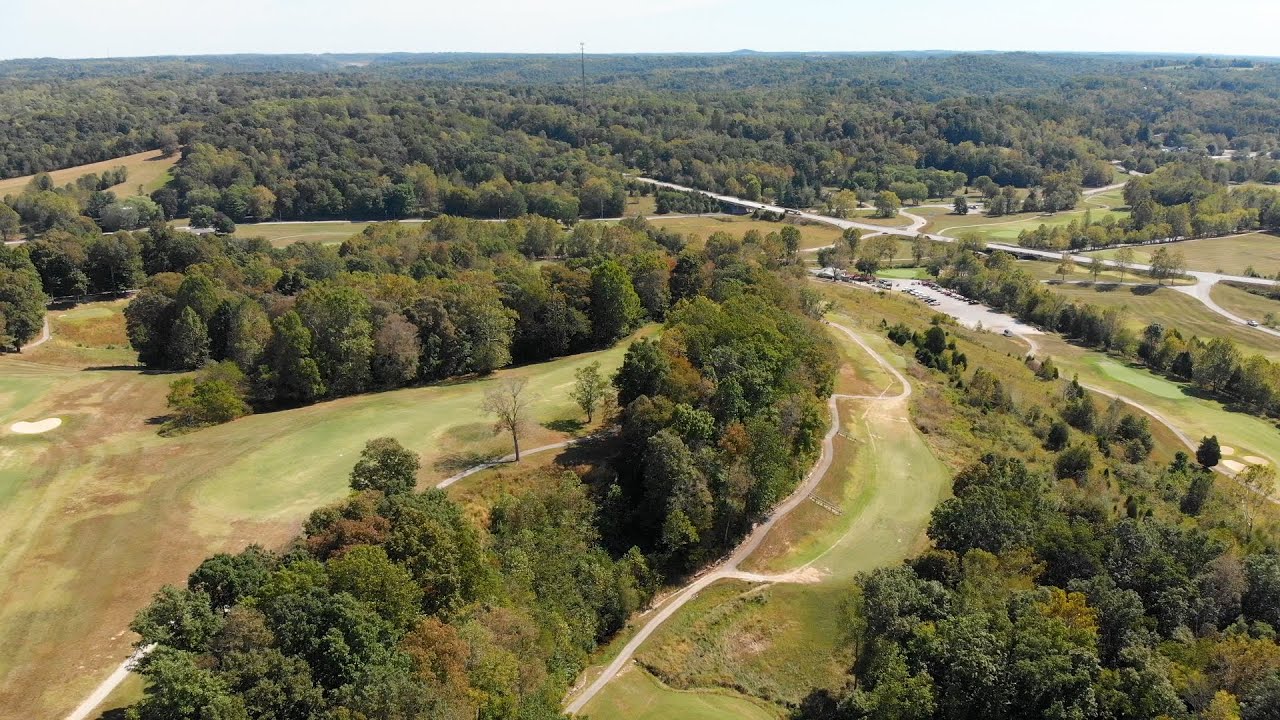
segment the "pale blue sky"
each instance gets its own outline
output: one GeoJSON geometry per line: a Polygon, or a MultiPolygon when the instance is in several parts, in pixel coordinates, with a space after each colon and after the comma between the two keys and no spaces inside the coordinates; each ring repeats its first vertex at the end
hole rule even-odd
{"type": "Polygon", "coordinates": [[[748,48],[764,51],[853,51],[910,49],[1174,52],[1280,56],[1280,1],[1274,0],[915,0],[911,2],[853,0],[338,0],[0,0],[0,57],[91,57],[169,54],[411,51],[574,52],[580,39],[591,52],[704,52],[748,48]]]}

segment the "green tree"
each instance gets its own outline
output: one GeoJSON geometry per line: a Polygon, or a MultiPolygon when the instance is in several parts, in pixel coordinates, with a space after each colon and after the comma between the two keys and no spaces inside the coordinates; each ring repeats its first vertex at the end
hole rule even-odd
{"type": "Polygon", "coordinates": [[[953,213],[959,215],[967,215],[969,211],[969,205],[966,197],[962,195],[960,196],[956,196],[953,202],[953,213]]]}
{"type": "Polygon", "coordinates": [[[902,202],[898,195],[890,191],[883,191],[878,193],[875,199],[876,217],[885,219],[895,217],[898,213],[901,207],[902,202]]]}
{"type": "Polygon", "coordinates": [[[374,545],[359,545],[326,562],[332,591],[348,593],[357,599],[367,603],[394,627],[408,629],[418,617],[422,600],[422,592],[406,569],[391,561],[383,547],[374,545]]]}
{"type": "Polygon", "coordinates": [[[148,687],[145,697],[136,707],[136,717],[140,720],[250,720],[243,701],[232,695],[224,680],[213,671],[202,666],[197,655],[161,646],[141,667],[141,674],[146,678],[148,687]]]}
{"type": "Polygon", "coordinates": [[[608,260],[595,267],[591,273],[591,317],[594,337],[602,345],[608,345],[629,333],[643,316],[643,309],[639,298],[625,269],[615,261],[608,260]]]}
{"type": "Polygon", "coordinates": [[[605,398],[609,384],[600,371],[600,363],[596,361],[575,371],[575,384],[571,394],[574,400],[586,414],[588,423],[592,422],[595,410],[605,398]]]}
{"type": "Polygon", "coordinates": [[[17,350],[41,332],[45,316],[45,309],[48,299],[42,289],[39,274],[23,252],[0,245],[0,345],[7,345],[17,350]]]}
{"type": "Polygon", "coordinates": [[[1064,282],[1066,275],[1074,273],[1075,269],[1075,262],[1073,256],[1068,252],[1064,252],[1055,271],[1061,278],[1064,282]]]}
{"type": "Polygon", "coordinates": [[[1203,467],[1207,469],[1217,466],[1221,459],[1221,449],[1217,436],[1211,436],[1203,437],[1196,451],[1197,462],[1203,467]]]}
{"type": "Polygon", "coordinates": [[[671,372],[670,361],[657,342],[651,339],[644,339],[633,343],[627,350],[623,363],[614,376],[613,383],[618,392],[618,402],[625,407],[641,396],[657,397],[671,372]]]}
{"type": "Polygon", "coordinates": [[[176,369],[185,370],[195,369],[203,365],[209,357],[209,340],[205,324],[191,306],[185,306],[181,310],[169,333],[169,345],[167,354],[169,366],[176,369]]]}
{"type": "Polygon", "coordinates": [[[208,595],[203,592],[186,590],[165,584],[153,597],[151,603],[137,614],[129,628],[140,636],[138,646],[159,643],[174,649],[199,653],[206,650],[210,641],[221,627],[221,617],[213,612],[208,595]]]}
{"type": "Polygon", "coordinates": [[[311,355],[312,336],[296,312],[290,310],[272,322],[273,334],[267,353],[267,365],[262,379],[271,390],[271,397],[282,403],[308,403],[324,395],[325,387],[318,367],[311,355]]]}
{"type": "Polygon", "coordinates": [[[417,454],[405,449],[395,438],[381,437],[367,441],[355,466],[350,474],[349,485],[354,491],[377,490],[387,495],[409,493],[415,489],[420,462],[417,454]]]}
{"type": "Polygon", "coordinates": [[[313,354],[325,386],[332,395],[347,395],[361,392],[370,386],[374,345],[370,302],[355,288],[329,283],[323,283],[306,290],[299,297],[296,305],[297,313],[313,337],[313,354]]]}
{"type": "Polygon", "coordinates": [[[1125,246],[1116,250],[1114,261],[1116,267],[1121,277],[1121,281],[1123,281],[1126,273],[1133,267],[1135,253],[1131,247],[1125,246]]]}

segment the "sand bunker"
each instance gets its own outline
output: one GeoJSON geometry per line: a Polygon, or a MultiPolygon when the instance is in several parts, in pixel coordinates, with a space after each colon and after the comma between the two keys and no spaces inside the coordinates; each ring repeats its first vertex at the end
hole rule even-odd
{"type": "Polygon", "coordinates": [[[10,428],[12,432],[20,434],[38,434],[50,431],[59,427],[62,423],[61,418],[48,418],[34,422],[18,422],[13,424],[10,428]]]}
{"type": "Polygon", "coordinates": [[[1235,449],[1231,447],[1227,446],[1220,446],[1220,454],[1224,456],[1229,455],[1235,455],[1235,449]]]}
{"type": "Polygon", "coordinates": [[[1266,465],[1269,463],[1266,459],[1256,456],[1249,455],[1243,457],[1242,460],[1247,463],[1254,465],[1266,465]]]}
{"type": "Polygon", "coordinates": [[[1238,461],[1232,460],[1222,460],[1221,464],[1232,472],[1238,473],[1244,469],[1244,464],[1238,461]]]}

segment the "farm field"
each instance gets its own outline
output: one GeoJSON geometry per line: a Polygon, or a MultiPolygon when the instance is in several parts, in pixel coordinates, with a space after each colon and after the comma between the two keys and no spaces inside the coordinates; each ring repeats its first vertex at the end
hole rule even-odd
{"type": "MultiPolygon", "coordinates": [[[[1250,267],[1254,272],[1267,276],[1273,276],[1280,272],[1280,235],[1272,233],[1251,233],[1237,236],[1190,240],[1159,246],[1182,253],[1186,260],[1187,269],[1236,275],[1246,275],[1250,267]]],[[[1135,263],[1148,264],[1155,246],[1133,247],[1135,263]]],[[[1109,249],[1088,254],[1114,260],[1117,250],[1109,249]]]]}
{"type": "Polygon", "coordinates": [[[1211,299],[1231,313],[1246,319],[1254,319],[1266,325],[1268,316],[1272,316],[1276,323],[1280,323],[1280,301],[1252,293],[1237,287],[1222,283],[1216,283],[1210,290],[1211,299]]]}
{"type": "MultiPolygon", "coordinates": [[[[145,195],[168,183],[172,169],[180,157],[178,153],[168,158],[161,157],[161,151],[153,150],[96,163],[83,165],[50,172],[50,176],[56,186],[62,186],[90,173],[99,173],[122,165],[129,169],[127,182],[108,188],[119,197],[136,196],[140,185],[145,195]]],[[[0,180],[0,199],[6,195],[20,193],[35,175],[0,180]]]]}
{"type": "MultiPolygon", "coordinates": [[[[677,232],[696,235],[704,239],[716,232],[725,232],[740,238],[748,231],[754,229],[764,234],[779,231],[783,224],[753,219],[745,216],[719,215],[705,215],[707,216],[666,218],[659,216],[649,218],[652,224],[677,232]]],[[[833,226],[819,223],[797,225],[801,232],[801,249],[810,249],[833,244],[841,239],[841,230],[833,226]]]]}
{"type": "MultiPolygon", "coordinates": [[[[850,579],[858,572],[898,561],[921,549],[931,510],[948,492],[950,470],[938,460],[908,417],[908,401],[845,400],[840,403],[843,433],[835,438],[834,462],[813,494],[843,510],[838,517],[814,503],[804,503],[777,524],[757,551],[741,567],[750,572],[775,573],[800,568],[817,583],[756,585],[733,581],[715,584],[670,619],[637,653],[637,664],[605,688],[585,709],[588,714],[613,717],[606,709],[624,707],[634,691],[623,678],[644,668],[676,687],[718,689],[680,693],[710,700],[731,687],[781,705],[799,703],[810,689],[840,687],[851,659],[843,650],[837,608],[850,579]]],[[[897,380],[841,333],[833,333],[847,369],[838,380],[837,392],[892,396],[901,390],[897,380]]],[[[898,368],[907,364],[878,333],[863,328],[859,335],[898,368]]],[[[655,684],[649,693],[655,703],[676,692],[655,684]]],[[[857,329],[860,323],[841,313],[834,321],[857,329]]]]}
{"type": "Polygon", "coordinates": [[[1153,321],[1167,328],[1176,328],[1186,336],[1197,335],[1203,339],[1222,337],[1231,339],[1246,353],[1260,353],[1273,358],[1280,358],[1280,338],[1256,329],[1230,322],[1209,309],[1197,299],[1171,288],[1151,285],[1132,286],[1108,283],[1090,284],[1049,284],[1054,293],[1072,300],[1091,304],[1104,308],[1124,308],[1123,322],[1139,332],[1153,321]]]}
{"type": "MultiPolygon", "coordinates": [[[[133,615],[164,582],[179,582],[206,555],[255,543],[278,545],[292,538],[309,511],[346,493],[346,477],[363,443],[373,436],[392,435],[423,456],[422,484],[435,482],[477,459],[502,455],[510,450],[478,410],[483,392],[494,379],[451,383],[343,399],[296,410],[262,414],[175,438],[160,438],[153,421],[164,414],[169,374],[143,374],[132,367],[132,352],[117,346],[121,303],[98,303],[51,315],[54,339],[39,348],[0,360],[0,537],[5,538],[5,552],[0,555],[0,718],[55,717],[68,710],[127,654],[131,640],[126,628],[133,615]],[[15,435],[11,423],[59,417],[63,425],[43,435],[15,435]]],[[[566,437],[545,424],[578,417],[568,396],[575,369],[597,359],[608,373],[620,364],[626,343],[612,349],[496,373],[495,377],[528,376],[538,397],[533,414],[540,423],[525,440],[529,448],[566,437]]]]}

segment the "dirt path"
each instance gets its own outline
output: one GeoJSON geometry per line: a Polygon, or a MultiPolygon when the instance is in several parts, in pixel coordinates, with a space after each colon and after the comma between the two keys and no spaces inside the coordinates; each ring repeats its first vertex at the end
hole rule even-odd
{"type": "Polygon", "coordinates": [[[20,351],[25,352],[41,345],[48,341],[51,337],[50,325],[47,316],[46,316],[43,321],[41,334],[39,338],[25,346],[20,351]]]}
{"type": "Polygon", "coordinates": [[[845,334],[894,377],[901,389],[895,395],[887,395],[890,388],[876,396],[833,395],[827,401],[832,423],[822,442],[820,457],[799,487],[761,523],[757,525],[744,541],[723,561],[695,579],[667,601],[660,611],[648,620],[603,671],[565,707],[565,714],[577,714],[629,663],[640,646],[673,615],[705,588],[721,580],[736,579],[754,582],[793,582],[810,580],[814,574],[806,572],[808,565],[780,575],[765,575],[741,571],[738,565],[758,549],[775,524],[807,499],[830,468],[834,457],[834,439],[841,429],[838,402],[843,399],[877,400],[895,403],[905,402],[912,394],[912,386],[905,376],[849,328],[830,321],[830,326],[845,334]]]}

